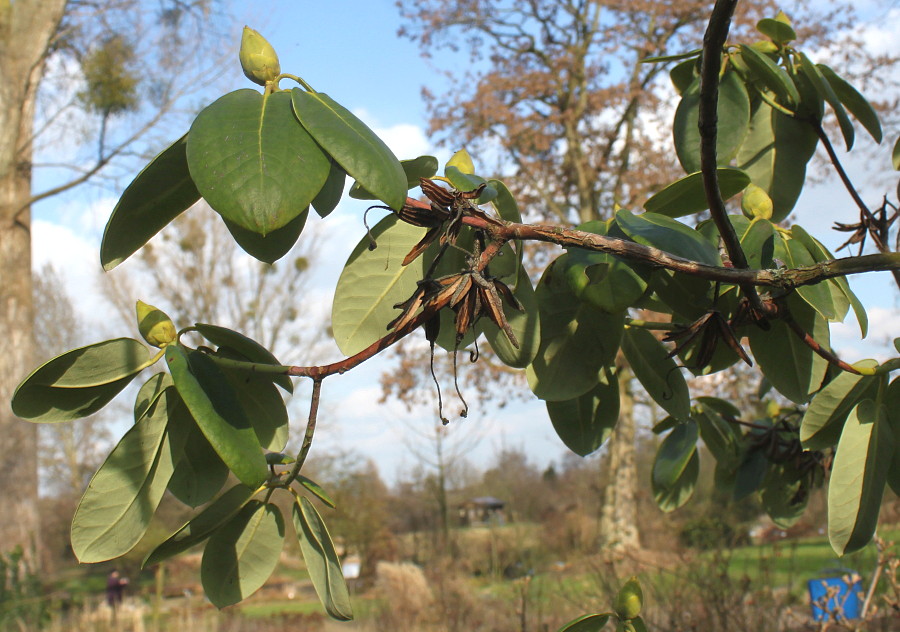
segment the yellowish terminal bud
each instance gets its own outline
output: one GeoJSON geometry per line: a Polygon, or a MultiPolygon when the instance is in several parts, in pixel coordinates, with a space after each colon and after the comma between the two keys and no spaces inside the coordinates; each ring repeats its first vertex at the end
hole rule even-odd
{"type": "Polygon", "coordinates": [[[773,212],[773,201],[764,189],[751,183],[744,191],[741,203],[742,212],[747,217],[751,219],[758,217],[766,219],[771,219],[773,212]]]}
{"type": "Polygon", "coordinates": [[[274,49],[264,37],[254,30],[246,26],[243,30],[239,57],[243,72],[247,78],[259,85],[265,86],[267,82],[272,81],[280,74],[280,62],[274,49]]]}
{"type": "Polygon", "coordinates": [[[146,342],[156,347],[161,348],[175,341],[177,336],[177,332],[174,324],[168,316],[160,310],[139,300],[136,304],[136,311],[139,331],[146,342]]]}
{"type": "Polygon", "coordinates": [[[473,160],[465,149],[461,149],[456,152],[453,155],[446,164],[446,167],[454,166],[459,169],[462,173],[471,175],[475,172],[473,160]]]}
{"type": "Polygon", "coordinates": [[[614,611],[619,618],[624,620],[633,619],[639,616],[642,606],[643,596],[641,587],[637,577],[631,577],[620,589],[616,597],[614,611]]]}

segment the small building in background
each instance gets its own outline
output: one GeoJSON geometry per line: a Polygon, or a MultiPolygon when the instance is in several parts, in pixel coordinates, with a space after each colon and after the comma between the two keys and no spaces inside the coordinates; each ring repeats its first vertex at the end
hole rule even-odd
{"type": "Polygon", "coordinates": [[[457,506],[460,525],[465,527],[473,526],[502,525],[506,523],[505,506],[505,502],[494,497],[478,497],[464,501],[457,506]]]}

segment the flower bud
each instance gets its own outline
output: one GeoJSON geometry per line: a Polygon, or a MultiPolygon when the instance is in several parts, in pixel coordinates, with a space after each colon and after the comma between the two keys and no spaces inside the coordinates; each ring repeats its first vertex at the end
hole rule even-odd
{"type": "Polygon", "coordinates": [[[247,78],[259,85],[265,86],[267,82],[272,81],[280,74],[280,64],[275,50],[261,34],[245,25],[243,31],[239,56],[243,72],[247,78]]]}
{"type": "Polygon", "coordinates": [[[616,597],[614,610],[617,616],[621,619],[626,620],[633,619],[639,615],[642,607],[643,596],[641,587],[637,577],[631,577],[620,589],[616,597]]]}
{"type": "Polygon", "coordinates": [[[146,342],[156,347],[161,348],[175,341],[178,336],[174,324],[168,316],[160,310],[139,300],[136,304],[136,311],[139,331],[146,342]]]}
{"type": "Polygon", "coordinates": [[[745,190],[742,198],[741,205],[742,211],[745,216],[751,219],[758,217],[766,219],[770,219],[773,214],[773,201],[764,189],[751,183],[745,190]]]}

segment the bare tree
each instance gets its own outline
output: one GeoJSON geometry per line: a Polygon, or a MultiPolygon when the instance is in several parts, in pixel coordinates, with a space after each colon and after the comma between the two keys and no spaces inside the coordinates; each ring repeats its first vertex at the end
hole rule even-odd
{"type": "Polygon", "coordinates": [[[171,112],[186,105],[184,97],[205,85],[208,78],[215,75],[215,57],[197,54],[215,39],[209,26],[210,0],[164,1],[154,6],[132,0],[100,4],[75,0],[33,0],[0,3],[0,269],[3,275],[0,288],[0,392],[0,501],[16,519],[2,522],[0,538],[5,547],[21,544],[28,548],[37,538],[37,429],[14,418],[8,404],[23,369],[34,361],[30,206],[94,179],[113,175],[115,162],[124,158],[171,112]],[[75,152],[71,161],[36,164],[33,157],[62,131],[75,152]],[[42,167],[53,168],[60,182],[37,193],[32,190],[32,172],[42,167]],[[191,59],[207,59],[208,66],[184,72],[187,42],[191,59]],[[76,134],[76,121],[83,122],[83,135],[76,134]]]}

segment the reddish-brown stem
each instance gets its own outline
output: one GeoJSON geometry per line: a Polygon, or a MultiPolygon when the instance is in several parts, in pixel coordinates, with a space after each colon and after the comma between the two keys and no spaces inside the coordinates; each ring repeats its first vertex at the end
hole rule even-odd
{"type": "Polygon", "coordinates": [[[858,375],[862,375],[857,369],[840,359],[832,352],[821,345],[807,332],[788,314],[784,319],[791,330],[801,341],[818,355],[831,364],[845,371],[858,375]]]}

